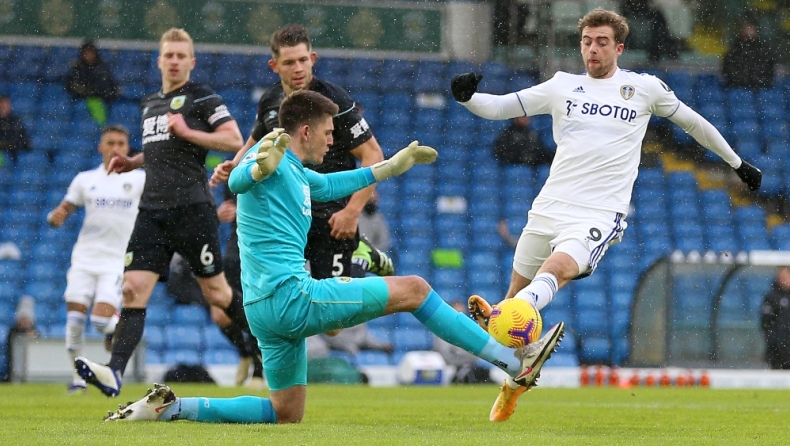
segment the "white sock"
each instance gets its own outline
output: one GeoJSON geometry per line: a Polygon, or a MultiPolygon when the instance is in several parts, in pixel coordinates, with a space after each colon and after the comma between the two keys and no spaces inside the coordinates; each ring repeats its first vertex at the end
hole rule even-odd
{"type": "MultiPolygon", "coordinates": [[[[83,337],[87,315],[79,311],[67,311],[67,318],[65,340],[65,345],[68,353],[71,359],[72,369],[74,369],[73,365],[75,358],[82,355],[83,341],[83,337]]],[[[73,370],[73,382],[82,381],[82,378],[73,370]]]]}
{"type": "Polygon", "coordinates": [[[538,310],[540,310],[550,303],[558,289],[558,282],[556,278],[553,274],[544,272],[537,275],[528,286],[518,292],[514,297],[528,301],[538,310]]]}
{"type": "Polygon", "coordinates": [[[90,320],[95,329],[99,332],[105,335],[114,333],[114,331],[119,320],[119,313],[115,313],[110,317],[98,316],[91,313],[90,320]]]}

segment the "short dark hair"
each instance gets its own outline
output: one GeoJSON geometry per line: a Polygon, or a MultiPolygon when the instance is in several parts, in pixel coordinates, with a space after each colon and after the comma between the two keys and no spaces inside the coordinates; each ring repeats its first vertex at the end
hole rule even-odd
{"type": "Polygon", "coordinates": [[[317,92],[309,90],[297,90],[285,98],[280,105],[279,114],[279,123],[286,133],[290,133],[294,132],[302,125],[315,123],[326,115],[334,117],[338,112],[339,108],[333,101],[317,92]]]}
{"type": "Polygon", "coordinates": [[[596,8],[579,20],[578,27],[579,34],[582,35],[584,27],[590,27],[609,26],[613,29],[615,42],[619,44],[624,43],[629,33],[629,28],[626,19],[617,13],[600,8],[596,8]]]}
{"type": "Polygon", "coordinates": [[[102,128],[101,133],[102,136],[110,132],[114,132],[123,133],[128,139],[129,133],[128,129],[124,126],[119,124],[111,124],[102,128]]]}
{"type": "Polygon", "coordinates": [[[288,24],[274,32],[270,40],[270,45],[272,54],[275,59],[279,57],[280,48],[285,47],[293,47],[303,43],[305,43],[309,51],[311,48],[311,44],[308,29],[302,25],[298,24],[288,24]]]}

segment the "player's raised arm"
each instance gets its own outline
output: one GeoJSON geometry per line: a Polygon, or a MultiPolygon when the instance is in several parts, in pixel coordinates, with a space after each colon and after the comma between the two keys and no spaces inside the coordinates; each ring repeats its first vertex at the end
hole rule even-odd
{"type": "Polygon", "coordinates": [[[389,159],[375,164],[369,168],[363,168],[326,174],[321,174],[311,171],[306,172],[311,191],[311,198],[319,202],[333,201],[339,197],[343,197],[368,186],[376,182],[383,181],[391,177],[403,174],[416,164],[429,164],[435,161],[438,155],[435,149],[428,146],[420,146],[417,141],[413,141],[409,146],[401,150],[389,159]]]}
{"type": "Polygon", "coordinates": [[[178,114],[168,113],[168,129],[171,133],[196,145],[207,148],[219,151],[237,153],[243,147],[243,139],[237,123],[233,120],[222,123],[212,132],[206,132],[190,128],[187,125],[182,114],[178,114]]]}
{"type": "Polygon", "coordinates": [[[233,193],[238,194],[244,193],[250,189],[254,184],[266,178],[274,172],[282,159],[290,141],[290,136],[284,133],[283,128],[278,128],[261,139],[254,157],[252,156],[243,157],[238,169],[233,169],[230,173],[228,180],[228,185],[233,193]]]}
{"type": "Polygon", "coordinates": [[[739,157],[716,128],[703,117],[680,101],[677,111],[668,119],[679,126],[702,146],[718,155],[733,168],[741,180],[753,191],[760,190],[762,175],[760,170],[739,157]]]}
{"type": "Polygon", "coordinates": [[[455,100],[465,107],[471,112],[476,115],[487,119],[496,120],[510,119],[516,117],[525,116],[525,110],[518,97],[515,93],[503,95],[496,95],[481,93],[477,93],[477,86],[483,76],[471,72],[454,76],[451,81],[451,89],[455,100]]]}

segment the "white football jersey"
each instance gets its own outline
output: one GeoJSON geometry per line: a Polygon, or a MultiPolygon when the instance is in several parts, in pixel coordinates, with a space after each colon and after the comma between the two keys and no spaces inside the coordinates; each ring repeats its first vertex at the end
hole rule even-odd
{"type": "Polygon", "coordinates": [[[96,169],[79,173],[72,181],[64,199],[73,205],[85,208],[85,217],[76,243],[72,251],[71,266],[96,273],[109,272],[123,272],[125,251],[133,229],[138,211],[138,206],[145,182],[145,172],[140,169],[120,174],[114,173],[108,175],[102,164],[96,169]]]}
{"type": "Polygon", "coordinates": [[[618,69],[610,79],[595,79],[583,74],[576,75],[558,71],[551,80],[515,93],[527,115],[551,114],[553,122],[553,135],[557,148],[548,179],[538,196],[589,208],[612,211],[627,214],[634,182],[637,176],[642,143],[651,114],[669,118],[681,104],[669,87],[654,76],[618,69]]]}

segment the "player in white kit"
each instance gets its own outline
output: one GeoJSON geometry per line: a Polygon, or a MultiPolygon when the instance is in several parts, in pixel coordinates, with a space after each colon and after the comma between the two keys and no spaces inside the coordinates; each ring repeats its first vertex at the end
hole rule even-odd
{"type": "MultiPolygon", "coordinates": [[[[82,355],[83,337],[88,310],[92,306],[90,321],[96,330],[111,339],[119,318],[118,311],[122,300],[121,287],[123,282],[124,260],[126,249],[138,211],[138,206],[145,181],[145,172],[140,169],[120,174],[107,172],[109,160],[117,154],[129,154],[128,131],[123,127],[114,125],[103,128],[98,148],[104,162],[95,169],[79,173],[72,181],[62,202],[48,214],[47,219],[51,226],[59,228],[78,207],[85,207],[85,215],[82,227],[72,252],[71,265],[67,274],[67,285],[64,296],[67,305],[66,348],[72,365],[75,358],[82,355]]],[[[86,383],[74,370],[69,392],[86,391],[86,383]]]]}
{"type": "MultiPolygon", "coordinates": [[[[760,188],[761,172],[738,156],[715,128],[705,119],[679,100],[668,86],[652,75],[640,74],[618,68],[617,59],[623,52],[628,29],[625,19],[618,14],[598,8],[589,13],[579,21],[580,47],[586,72],[578,75],[558,71],[550,80],[530,88],[504,95],[483,94],[475,92],[482,77],[472,72],[455,76],[450,83],[456,100],[476,115],[495,120],[550,113],[553,123],[553,135],[557,148],[547,181],[534,201],[515,251],[510,285],[505,298],[523,298],[540,310],[550,302],[557,291],[569,282],[592,274],[609,246],[620,241],[627,225],[625,221],[639,165],[642,141],[652,114],[667,118],[682,128],[700,144],[715,153],[731,166],[753,192],[760,188]]],[[[518,396],[528,389],[508,379],[503,386],[490,414],[491,421],[505,421],[513,413],[518,396]]],[[[492,307],[478,295],[469,298],[469,310],[482,326],[486,326],[492,307]]]]}

